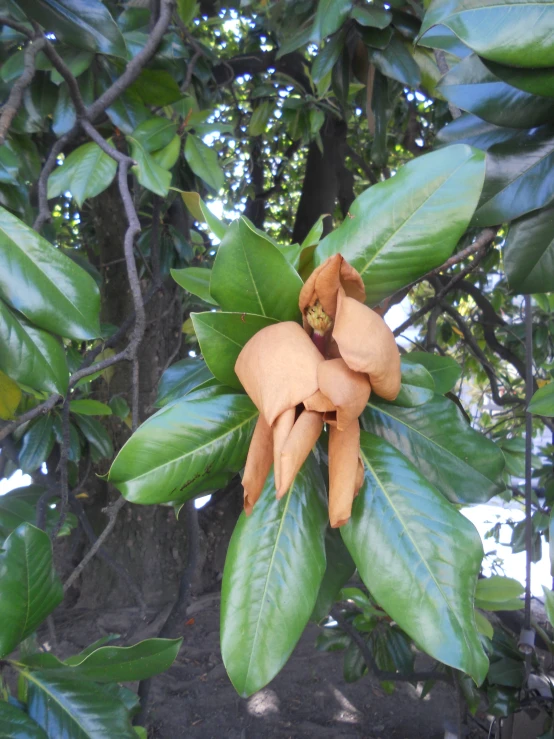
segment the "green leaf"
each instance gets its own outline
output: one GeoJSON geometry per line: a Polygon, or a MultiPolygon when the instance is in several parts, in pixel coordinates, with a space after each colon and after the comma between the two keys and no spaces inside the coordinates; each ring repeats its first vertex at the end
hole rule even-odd
{"type": "Polygon", "coordinates": [[[141,98],[137,92],[127,88],[118,98],[106,111],[106,113],[111,122],[121,130],[126,135],[130,135],[142,121],[146,120],[151,114],[147,107],[143,103],[141,98]]]}
{"type": "Polygon", "coordinates": [[[241,390],[242,386],[235,373],[234,367],[239,354],[243,347],[259,330],[275,323],[273,319],[253,314],[241,313],[206,312],[190,314],[203,356],[211,372],[222,384],[241,390]]]}
{"type": "Polygon", "coordinates": [[[277,247],[261,232],[254,227],[242,216],[229,227],[219,247],[212,271],[212,276],[210,288],[211,294],[223,310],[251,313],[283,321],[299,319],[298,297],[303,282],[297,273],[277,247]]]}
{"type": "Polygon", "coordinates": [[[554,235],[552,231],[552,225],[554,218],[554,205],[529,213],[521,218],[514,220],[510,225],[504,245],[503,260],[507,278],[511,289],[517,293],[537,293],[552,292],[554,288],[554,235]]]}
{"type": "Polygon", "coordinates": [[[547,616],[549,621],[551,625],[554,625],[554,592],[548,588],[542,585],[544,596],[544,603],[547,616]]]}
{"type": "Polygon", "coordinates": [[[432,376],[423,365],[407,361],[403,355],[401,358],[401,386],[399,394],[392,404],[404,407],[414,407],[422,405],[432,399],[435,394],[435,384],[432,376]]]}
{"type": "Polygon", "coordinates": [[[157,107],[168,105],[181,99],[182,93],[174,77],[167,70],[153,69],[143,69],[136,81],[131,85],[129,89],[131,93],[137,93],[138,95],[145,104],[157,107]]]}
{"type": "Polygon", "coordinates": [[[191,134],[188,134],[185,142],[184,153],[185,158],[192,171],[217,193],[223,187],[225,180],[223,171],[220,165],[216,150],[208,146],[199,138],[191,134]]]}
{"type": "Polygon", "coordinates": [[[39,725],[22,710],[11,704],[4,701],[0,701],[0,739],[48,739],[47,735],[39,725]]]}
{"type": "Polygon", "coordinates": [[[182,397],[190,392],[206,381],[212,378],[212,374],[203,359],[195,358],[191,358],[178,361],[165,370],[160,379],[158,387],[158,391],[154,406],[160,408],[182,397]]]}
{"type": "Polygon", "coordinates": [[[448,145],[456,143],[463,143],[486,151],[495,144],[504,142],[513,138],[515,134],[520,133],[520,129],[493,125],[469,113],[464,113],[458,118],[450,122],[439,131],[435,140],[435,145],[448,145]]]}
{"type": "MultiPolygon", "coordinates": [[[[63,59],[73,76],[77,78],[89,68],[94,58],[94,53],[87,51],[77,51],[74,49],[68,48],[63,50],[63,59]]],[[[59,85],[63,83],[64,79],[60,73],[54,68],[51,73],[51,79],[54,84],[59,85]]],[[[60,53],[61,49],[57,51],[60,53]]]]}
{"type": "Polygon", "coordinates": [[[504,64],[517,67],[548,67],[554,65],[554,7],[549,3],[542,0],[449,0],[433,0],[424,17],[420,32],[421,36],[434,25],[441,24],[452,30],[465,44],[482,57],[504,64]]]}
{"type": "Polygon", "coordinates": [[[403,455],[381,438],[361,432],[361,453],[365,468],[364,484],[354,502],[351,520],[341,528],[341,533],[364,583],[374,598],[420,648],[443,663],[467,673],[480,685],[487,673],[488,661],[483,651],[476,628],[472,601],[483,554],[481,541],[475,528],[462,514],[455,510],[403,455]]]}
{"type": "Polygon", "coordinates": [[[528,411],[535,414],[550,417],[554,416],[554,382],[549,382],[549,383],[535,392],[528,406],[528,411]]]}
{"type": "Polygon", "coordinates": [[[4,495],[0,497],[0,533],[2,542],[14,530],[23,523],[34,523],[36,516],[35,508],[28,502],[17,498],[17,496],[4,495]]]}
{"type": "Polygon", "coordinates": [[[487,168],[485,181],[479,204],[472,222],[480,227],[499,224],[516,218],[550,203],[554,198],[554,135],[549,131],[540,130],[533,133],[521,132],[508,142],[493,145],[487,155],[487,168]]]}
{"type": "Polygon", "coordinates": [[[248,125],[248,134],[251,136],[257,136],[263,134],[265,131],[269,120],[273,111],[275,103],[270,100],[266,100],[255,106],[248,125]]]}
{"type": "Polygon", "coordinates": [[[68,88],[65,84],[59,87],[57,100],[53,115],[52,124],[52,129],[56,136],[60,137],[72,129],[76,121],[76,112],[70,97],[68,88]]]}
{"type": "Polygon", "coordinates": [[[91,399],[78,399],[70,402],[70,411],[78,414],[95,416],[97,415],[101,416],[112,415],[112,409],[107,404],[91,399]]]}
{"type": "Polygon", "coordinates": [[[187,208],[196,220],[200,223],[206,223],[214,235],[219,239],[223,239],[227,231],[227,226],[216,217],[210,210],[197,192],[188,192],[179,190],[182,198],[187,208]]]}
{"type": "Polygon", "coordinates": [[[22,470],[27,473],[33,472],[37,469],[46,461],[52,450],[54,442],[53,427],[53,420],[52,416],[48,415],[36,420],[25,433],[21,450],[19,454],[19,462],[22,470]]]}
{"type": "Polygon", "coordinates": [[[486,616],[479,611],[475,611],[475,620],[477,629],[479,633],[485,636],[490,639],[493,639],[494,631],[492,625],[489,621],[486,616]]]}
{"type": "Polygon", "coordinates": [[[489,611],[510,611],[521,610],[524,606],[524,602],[518,598],[511,598],[500,602],[492,600],[481,599],[476,597],[475,602],[475,607],[489,611]]]}
{"type": "Polygon", "coordinates": [[[354,7],[350,16],[362,26],[383,29],[390,25],[392,18],[390,11],[372,5],[360,6],[362,5],[354,7]]]}
{"type": "Polygon", "coordinates": [[[325,548],[324,541],[327,516],[323,479],[314,458],[310,456],[297,476],[289,492],[280,501],[276,500],[273,476],[269,476],[261,496],[249,518],[242,512],[230,542],[223,574],[221,608],[221,648],[223,661],[234,687],[242,697],[250,696],[272,680],[288,660],[306,625],[315,605],[319,588],[325,569],[325,548]]]}
{"type": "Polygon", "coordinates": [[[325,534],[325,543],[326,565],[325,572],[318,593],[316,603],[310,617],[312,621],[319,622],[328,616],[332,606],[339,596],[340,590],[354,574],[356,567],[346,547],[338,530],[327,527],[325,534]]]}
{"type": "Polygon", "coordinates": [[[25,522],[11,533],[3,544],[0,553],[0,601],[2,605],[2,627],[0,631],[0,657],[7,655],[23,640],[33,632],[59,604],[63,597],[62,585],[54,569],[52,559],[52,548],[48,534],[25,522]]]}
{"type": "Polygon", "coordinates": [[[87,198],[94,197],[107,189],[114,179],[117,169],[117,162],[109,156],[95,143],[91,142],[78,147],[67,157],[62,165],[56,168],[48,178],[48,198],[55,198],[69,190],[80,207],[87,198]]]}
{"type": "Polygon", "coordinates": [[[317,84],[329,74],[337,61],[343,49],[345,39],[344,34],[340,33],[332,37],[318,53],[312,65],[311,74],[313,81],[317,84]]]}
{"type": "Polygon", "coordinates": [[[210,293],[210,283],[212,271],[211,269],[196,267],[181,269],[170,269],[171,275],[178,284],[190,293],[199,297],[205,302],[212,305],[217,305],[210,293]]]}
{"type": "Polygon", "coordinates": [[[453,389],[461,375],[462,370],[459,364],[451,357],[432,354],[428,352],[418,351],[414,351],[402,356],[403,361],[416,363],[425,367],[433,379],[436,392],[440,394],[445,394],[453,389]]]}
{"type": "Polygon", "coordinates": [[[110,736],[120,739],[136,739],[126,707],[119,699],[116,691],[108,692],[90,681],[79,681],[50,674],[46,671],[23,671],[22,674],[28,682],[28,713],[47,733],[49,737],[71,737],[71,739],[105,739],[110,736]]]}
{"type": "Polygon", "coordinates": [[[280,44],[278,52],[276,56],[277,60],[294,51],[309,44],[312,38],[313,22],[313,18],[311,17],[296,30],[291,33],[287,33],[280,44]]]}
{"type": "Polygon", "coordinates": [[[552,67],[543,69],[533,68],[527,69],[510,67],[484,60],[485,66],[496,76],[508,84],[533,95],[554,98],[554,81],[553,77],[554,71],[552,67]]]}
{"type": "Polygon", "coordinates": [[[5,420],[12,419],[21,400],[22,395],[21,390],[14,380],[4,373],[0,371],[0,419],[5,420]]]}
{"type": "Polygon", "coordinates": [[[528,128],[541,125],[551,121],[554,113],[554,100],[531,95],[507,84],[494,75],[476,55],[470,55],[450,70],[442,79],[437,89],[447,100],[463,110],[470,112],[490,123],[513,128],[528,128]]]}
{"type": "Polygon", "coordinates": [[[18,0],[18,3],[30,19],[37,21],[48,31],[55,33],[56,39],[63,41],[67,44],[90,51],[120,57],[127,59],[127,51],[123,37],[118,27],[107,8],[100,0],[18,0]]]}
{"type": "Polygon", "coordinates": [[[19,168],[19,161],[15,154],[5,146],[0,147],[0,183],[9,184],[15,184],[19,168]]]}
{"type": "Polygon", "coordinates": [[[356,643],[351,641],[346,648],[343,658],[343,675],[346,683],[352,683],[360,680],[367,671],[367,666],[360,649],[356,643]]]}
{"type": "Polygon", "coordinates": [[[33,230],[6,210],[0,207],[0,295],[13,307],[38,326],[54,333],[76,339],[90,339],[100,336],[98,317],[100,305],[99,289],[91,276],[33,230]]]}
{"type": "Polygon", "coordinates": [[[484,153],[465,145],[456,145],[419,157],[400,168],[395,177],[371,187],[361,194],[350,207],[350,216],[334,231],[321,241],[314,255],[317,264],[321,264],[329,256],[339,252],[361,274],[365,285],[369,304],[373,305],[443,263],[453,252],[458,241],[465,231],[478,201],[485,172],[484,153]],[[434,215],[437,211],[442,215],[438,221],[434,215]]]}
{"type": "Polygon", "coordinates": [[[491,685],[495,684],[499,685],[519,688],[523,686],[526,676],[525,663],[521,660],[512,659],[504,657],[497,661],[491,662],[487,677],[488,681],[491,685]]]}
{"type": "Polygon", "coordinates": [[[362,417],[363,425],[366,430],[383,437],[392,444],[417,467],[430,483],[435,486],[453,503],[483,503],[503,490],[501,475],[505,464],[502,452],[493,442],[470,427],[461,412],[451,400],[436,394],[434,399],[422,406],[414,408],[403,408],[377,403],[372,398],[362,417]]]}
{"type": "Polygon", "coordinates": [[[525,588],[521,583],[513,578],[493,575],[487,578],[483,578],[478,580],[475,593],[477,599],[493,602],[500,602],[520,597],[524,592],[525,588]]]}
{"type": "Polygon", "coordinates": [[[111,440],[106,430],[98,420],[92,417],[84,415],[76,415],[74,419],[79,428],[89,443],[91,447],[97,451],[101,458],[111,458],[114,452],[111,440]]]}
{"type": "Polygon", "coordinates": [[[419,68],[416,62],[411,54],[408,45],[396,37],[393,37],[385,49],[372,49],[370,56],[372,61],[382,74],[395,80],[406,86],[413,88],[417,88],[421,82],[421,76],[419,68]]]}
{"type": "Polygon", "coordinates": [[[169,170],[175,165],[179,158],[181,146],[181,140],[177,133],[165,147],[152,153],[152,157],[157,164],[163,168],[169,170]]]}
{"type": "Polygon", "coordinates": [[[218,387],[194,392],[162,409],[140,426],[118,454],[109,472],[109,479],[129,501],[144,504],[179,501],[183,502],[206,490],[205,486],[214,475],[225,472],[236,474],[244,465],[250,440],[258,414],[255,407],[247,396],[218,387]]]}
{"type": "Polygon", "coordinates": [[[162,197],[167,196],[171,182],[171,173],[161,167],[136,139],[130,136],[126,138],[131,143],[132,158],[138,163],[132,169],[141,185],[147,189],[162,197]]]}
{"type": "Polygon", "coordinates": [[[352,0],[318,0],[317,8],[311,35],[311,40],[317,43],[338,30],[347,19],[350,13],[352,6],[352,0]]]}
{"type": "Polygon", "coordinates": [[[132,133],[132,137],[138,141],[144,149],[148,153],[161,149],[169,144],[175,135],[177,128],[176,124],[167,118],[157,117],[153,117],[142,122],[132,133]]]}

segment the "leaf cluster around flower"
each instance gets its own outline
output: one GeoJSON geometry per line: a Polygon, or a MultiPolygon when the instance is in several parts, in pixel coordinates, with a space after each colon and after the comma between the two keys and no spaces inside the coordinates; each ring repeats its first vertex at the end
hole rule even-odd
{"type": "Polygon", "coordinates": [[[236,374],[260,413],[250,446],[243,479],[245,513],[249,515],[260,495],[273,463],[277,498],[284,497],[326,423],[329,428],[329,519],[332,527],[342,526],[350,518],[352,503],[363,482],[364,470],[360,454],[360,434],[359,417],[366,405],[372,389],[382,398],[392,401],[399,394],[401,379],[400,356],[392,333],[381,317],[364,304],[365,290],[360,274],[337,253],[328,259],[311,274],[300,292],[299,305],[303,318],[303,329],[295,322],[282,322],[262,329],[243,347],[235,366],[236,374]]]}

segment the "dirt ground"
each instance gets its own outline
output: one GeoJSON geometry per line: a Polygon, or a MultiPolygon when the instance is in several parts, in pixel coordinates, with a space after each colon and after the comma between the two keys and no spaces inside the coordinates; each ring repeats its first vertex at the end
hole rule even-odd
{"type": "MultiPolygon", "coordinates": [[[[322,653],[313,649],[319,627],[310,624],[287,665],[268,687],[246,700],[238,696],[226,675],[219,648],[219,597],[215,594],[201,597],[190,605],[188,616],[195,621],[184,626],[184,642],[176,662],[168,672],[154,679],[150,698],[149,737],[159,739],[305,739],[326,737],[337,739],[443,739],[445,721],[456,722],[457,704],[453,688],[438,684],[423,701],[415,688],[408,684],[400,684],[391,696],[386,695],[377,681],[366,676],[354,684],[345,683],[342,673],[342,656],[340,652],[322,653]]],[[[129,608],[103,612],[99,617],[79,608],[61,608],[53,615],[58,644],[53,651],[62,657],[75,652],[107,633],[120,633],[122,645],[155,635],[160,619],[137,621],[137,609],[129,608]]],[[[487,736],[474,726],[470,736],[475,739],[487,736]]],[[[45,630],[40,636],[46,641],[50,638],[45,630]]]]}

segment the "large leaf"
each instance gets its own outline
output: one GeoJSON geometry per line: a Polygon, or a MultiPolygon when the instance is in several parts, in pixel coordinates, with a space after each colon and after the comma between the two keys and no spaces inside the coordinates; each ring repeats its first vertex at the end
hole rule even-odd
{"type": "Polygon", "coordinates": [[[181,197],[187,208],[196,220],[200,223],[205,222],[214,235],[219,239],[222,239],[227,231],[227,226],[214,215],[210,210],[197,192],[179,190],[181,197]]]}
{"type": "Polygon", "coordinates": [[[474,224],[480,226],[496,225],[516,218],[550,203],[554,198],[554,131],[548,127],[534,132],[522,132],[509,141],[492,146],[487,155],[487,163],[486,176],[481,198],[473,219],[474,224]]]}
{"type": "Polygon", "coordinates": [[[235,374],[234,367],[239,354],[245,344],[260,330],[275,323],[275,320],[264,316],[242,313],[205,312],[191,314],[193,325],[206,363],[213,374],[220,382],[234,388],[241,389],[242,385],[235,374]]]}
{"type": "Polygon", "coordinates": [[[212,296],[224,311],[242,311],[283,321],[299,319],[298,296],[303,283],[297,273],[277,247],[261,232],[256,229],[245,219],[241,218],[230,226],[222,240],[213,266],[210,290],[212,296]]]}
{"type": "Polygon", "coordinates": [[[318,593],[317,600],[311,615],[311,620],[318,622],[327,617],[332,606],[339,596],[339,592],[353,575],[356,568],[351,556],[346,547],[338,530],[327,527],[325,537],[326,569],[318,593]]]}
{"type": "Polygon", "coordinates": [[[53,425],[53,418],[50,414],[42,417],[35,421],[26,432],[24,436],[21,450],[19,454],[19,463],[23,471],[29,473],[35,471],[46,461],[52,450],[54,442],[53,425]]]}
{"type": "Polygon", "coordinates": [[[65,160],[62,166],[56,168],[48,179],[48,198],[55,198],[66,191],[70,191],[80,207],[87,198],[96,196],[108,188],[115,176],[117,168],[117,162],[109,156],[95,143],[91,142],[83,145],[74,150],[65,160]]]}
{"type": "Polygon", "coordinates": [[[132,135],[143,147],[149,153],[164,148],[170,143],[176,133],[177,127],[176,123],[166,118],[157,116],[148,119],[143,122],[133,131],[132,135]]]}
{"type": "Polygon", "coordinates": [[[99,0],[17,0],[19,4],[30,19],[37,21],[49,32],[55,34],[57,40],[62,40],[69,45],[95,52],[127,58],[127,50],[122,34],[104,3],[99,0]]]}
{"type": "Polygon", "coordinates": [[[406,361],[404,355],[401,359],[401,387],[398,395],[392,404],[407,407],[413,407],[421,405],[427,402],[433,398],[435,393],[435,384],[432,376],[423,365],[410,361],[406,361]]]}
{"type": "Polygon", "coordinates": [[[223,171],[219,163],[216,150],[208,146],[199,138],[189,133],[186,139],[184,150],[184,156],[192,171],[217,193],[223,187],[225,180],[223,171]]]}
{"type": "Polygon", "coordinates": [[[174,76],[168,70],[154,69],[143,69],[139,76],[129,89],[131,93],[136,92],[145,104],[158,107],[167,105],[175,102],[183,96],[174,76]]]}
{"type": "Polygon", "coordinates": [[[160,379],[158,387],[158,391],[155,402],[155,406],[160,408],[182,397],[212,377],[212,375],[204,360],[197,358],[189,358],[178,361],[165,370],[160,379]]]}
{"type": "Polygon", "coordinates": [[[381,438],[361,432],[361,452],[365,469],[364,483],[354,503],[351,520],[341,528],[341,533],[364,583],[374,598],[408,635],[428,654],[444,663],[467,673],[480,685],[486,675],[489,663],[483,651],[475,624],[473,598],[483,553],[480,537],[471,523],[450,505],[420,472],[393,447],[381,438]]]}
{"type": "Polygon", "coordinates": [[[543,0],[433,0],[424,17],[420,32],[421,36],[434,25],[441,24],[449,28],[468,46],[484,58],[514,67],[546,67],[554,65],[554,5],[543,0]]]}
{"type": "Polygon", "coordinates": [[[485,151],[495,144],[510,140],[515,134],[519,133],[520,129],[497,126],[469,113],[465,113],[456,119],[450,122],[439,131],[435,140],[435,144],[442,145],[448,145],[456,143],[465,143],[485,151]]]}
{"type": "Polygon", "coordinates": [[[256,409],[248,397],[218,388],[213,388],[203,391],[197,391],[162,409],[140,426],[118,454],[109,472],[109,479],[129,501],[143,504],[184,501],[210,488],[205,487],[216,474],[238,472],[244,465],[252,432],[258,415],[256,409]]]}
{"type": "Polygon", "coordinates": [[[456,145],[419,157],[403,166],[393,178],[369,188],[356,199],[350,208],[350,216],[334,231],[321,241],[314,255],[318,264],[339,251],[360,273],[365,283],[369,303],[374,304],[441,264],[450,256],[467,226],[477,204],[485,174],[484,153],[465,145],[456,145]]]}
{"type": "Polygon", "coordinates": [[[535,392],[528,406],[528,411],[535,414],[550,417],[554,417],[554,383],[552,381],[535,392]]]}
{"type": "Polygon", "coordinates": [[[496,125],[517,128],[528,128],[552,121],[554,110],[554,100],[532,95],[511,86],[494,75],[476,55],[472,54],[451,69],[442,79],[438,87],[439,92],[450,102],[462,109],[496,125]]]}
{"type": "Polygon", "coordinates": [[[328,36],[332,34],[340,28],[349,15],[352,7],[352,0],[319,0],[312,30],[311,36],[311,40],[317,43],[328,36]]]}
{"type": "Polygon", "coordinates": [[[0,207],[0,295],[11,305],[40,327],[63,336],[76,339],[90,339],[100,336],[98,317],[100,305],[99,290],[93,278],[23,222],[4,209],[0,207]]]}
{"type": "Polygon", "coordinates": [[[421,351],[414,351],[402,356],[403,362],[413,362],[425,367],[433,379],[436,392],[440,394],[444,394],[452,390],[462,373],[462,369],[458,363],[450,357],[433,354],[421,351]]]}
{"type": "Polygon", "coordinates": [[[470,427],[461,412],[454,403],[447,398],[437,395],[423,406],[412,408],[402,408],[382,403],[378,405],[372,397],[362,417],[365,430],[383,437],[392,444],[417,467],[429,482],[436,487],[453,503],[483,503],[503,490],[500,477],[504,467],[504,458],[500,449],[490,440],[470,427]]]}
{"type": "Polygon", "coordinates": [[[164,197],[168,194],[171,181],[171,173],[158,164],[137,139],[129,136],[127,138],[131,145],[132,157],[137,163],[132,169],[136,175],[139,182],[142,186],[160,196],[164,197]]]}
{"type": "Polygon", "coordinates": [[[17,496],[3,495],[0,498],[0,541],[3,541],[14,530],[23,523],[33,523],[36,518],[36,510],[29,502],[17,498],[17,496]]]}
{"type": "Polygon", "coordinates": [[[182,269],[171,269],[171,275],[178,284],[190,293],[200,298],[205,302],[212,305],[217,305],[210,292],[211,269],[196,267],[191,267],[182,269]]]}
{"type": "Polygon", "coordinates": [[[0,299],[0,368],[15,380],[34,389],[63,394],[67,391],[69,373],[62,344],[59,340],[46,332],[34,327],[17,314],[13,312],[0,299]]]}
{"type": "Polygon", "coordinates": [[[2,700],[0,703],[0,739],[48,739],[47,735],[39,725],[22,710],[13,705],[2,700]]]}
{"type": "Polygon", "coordinates": [[[122,739],[136,739],[136,734],[131,724],[127,709],[119,699],[117,690],[106,691],[92,682],[61,677],[50,674],[46,671],[26,671],[22,673],[28,682],[28,714],[47,732],[48,736],[63,739],[104,739],[111,737],[122,739]]]}
{"type": "Polygon", "coordinates": [[[325,569],[325,547],[324,540],[327,517],[323,479],[314,458],[310,455],[286,496],[281,501],[276,500],[273,475],[269,476],[261,496],[249,517],[242,513],[233,533],[226,558],[222,587],[221,616],[221,650],[224,663],[232,683],[241,696],[247,697],[269,683],[285,664],[299,639],[313,610],[325,569]]]}
{"type": "Polygon", "coordinates": [[[414,88],[418,87],[421,82],[421,76],[419,68],[413,57],[410,53],[406,44],[398,38],[393,37],[384,50],[373,49],[369,57],[382,74],[395,80],[406,86],[414,88]]]}
{"type": "Polygon", "coordinates": [[[0,371],[0,419],[5,420],[12,419],[14,416],[21,400],[22,394],[21,390],[17,383],[6,374],[0,371]]]}
{"type": "Polygon", "coordinates": [[[529,93],[536,95],[547,97],[554,97],[554,79],[552,67],[541,69],[533,68],[525,69],[505,66],[494,62],[485,61],[485,65],[498,77],[512,86],[529,93]]]}
{"type": "Polygon", "coordinates": [[[510,225],[504,246],[504,266],[510,287],[518,293],[538,293],[554,291],[554,233],[552,227],[554,220],[554,205],[546,208],[533,212],[513,221],[510,225]]]}
{"type": "Polygon", "coordinates": [[[11,533],[3,544],[0,553],[0,610],[2,614],[2,622],[0,632],[0,658],[10,653],[21,641],[34,632],[40,624],[57,606],[63,598],[63,588],[52,564],[52,547],[48,535],[28,523],[24,523],[11,533]]]}

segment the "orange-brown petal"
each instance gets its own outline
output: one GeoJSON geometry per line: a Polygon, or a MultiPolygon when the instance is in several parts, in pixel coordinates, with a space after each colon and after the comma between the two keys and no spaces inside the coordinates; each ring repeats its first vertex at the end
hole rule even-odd
{"type": "Polygon", "coordinates": [[[353,420],[358,418],[366,406],[371,390],[367,374],[354,371],[348,367],[344,359],[329,359],[318,366],[318,381],[320,390],[332,403],[335,407],[337,412],[337,429],[342,430],[347,428],[353,420]]]}
{"type": "Polygon", "coordinates": [[[309,411],[316,411],[322,413],[336,411],[336,407],[329,398],[324,395],[321,390],[317,390],[316,392],[304,401],[304,407],[309,411]]]}
{"type": "Polygon", "coordinates": [[[371,309],[355,300],[346,296],[343,291],[339,291],[337,310],[333,332],[333,337],[337,343],[342,357],[350,368],[357,372],[364,372],[368,374],[372,390],[381,397],[388,400],[394,400],[400,391],[401,374],[400,367],[400,355],[392,332],[381,317],[371,309]]]}
{"type": "Polygon", "coordinates": [[[296,421],[282,449],[280,460],[280,484],[277,491],[277,499],[283,497],[289,489],[301,467],[320,435],[323,427],[323,419],[321,414],[313,411],[303,411],[296,421]]]}
{"type": "Polygon", "coordinates": [[[359,491],[362,486],[364,481],[365,471],[363,461],[360,455],[358,458],[358,463],[356,479],[355,486],[355,498],[359,491]]]}
{"type": "Polygon", "coordinates": [[[273,427],[273,448],[274,470],[275,488],[279,491],[281,480],[281,452],[294,426],[296,409],[292,408],[284,411],[276,420],[273,427]]]}
{"type": "Polygon", "coordinates": [[[235,371],[244,388],[268,424],[272,426],[275,420],[284,410],[293,408],[317,390],[317,367],[324,359],[311,340],[299,325],[293,322],[282,322],[267,327],[255,334],[242,349],[235,365],[235,371]]]}
{"type": "Polygon", "coordinates": [[[360,434],[359,423],[357,419],[346,429],[341,431],[333,427],[329,427],[329,512],[330,524],[332,528],[340,527],[350,519],[353,500],[355,496],[358,479],[359,442],[360,434]]]}
{"type": "Polygon", "coordinates": [[[250,445],[242,481],[244,492],[244,508],[246,515],[250,515],[255,504],[259,498],[272,465],[273,459],[273,431],[260,414],[255,428],[250,445]]]}
{"type": "MultiPolygon", "coordinates": [[[[303,316],[307,307],[313,305],[318,299],[324,310],[331,318],[335,317],[337,306],[337,294],[341,286],[350,297],[363,302],[365,298],[365,288],[361,276],[340,254],[336,254],[326,260],[314,270],[305,283],[299,295],[299,306],[303,316]]],[[[309,328],[304,318],[304,329],[309,328]]]]}

